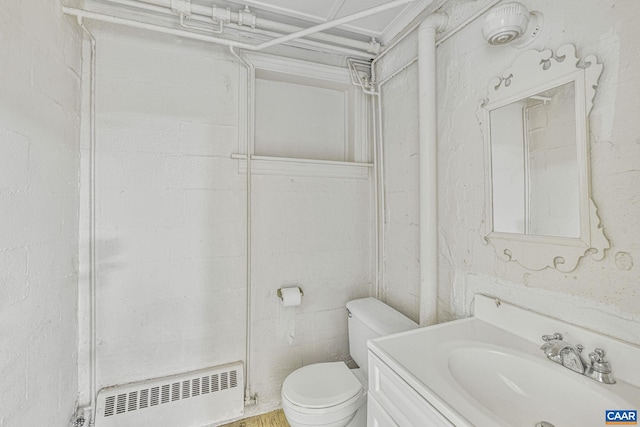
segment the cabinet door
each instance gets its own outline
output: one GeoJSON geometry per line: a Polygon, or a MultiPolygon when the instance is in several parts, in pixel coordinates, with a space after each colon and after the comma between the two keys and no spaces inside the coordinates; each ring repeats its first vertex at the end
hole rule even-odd
{"type": "Polygon", "coordinates": [[[386,413],[377,400],[371,395],[369,395],[367,405],[367,427],[399,427],[393,420],[390,415],[386,413]]]}
{"type": "Polygon", "coordinates": [[[374,399],[382,409],[393,421],[398,427],[455,427],[441,413],[411,387],[403,379],[381,360],[369,351],[369,399],[374,399]]]}

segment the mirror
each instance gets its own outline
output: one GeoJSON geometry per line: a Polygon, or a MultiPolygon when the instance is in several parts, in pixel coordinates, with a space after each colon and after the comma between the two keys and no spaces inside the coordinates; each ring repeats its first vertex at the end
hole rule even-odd
{"type": "Polygon", "coordinates": [[[602,67],[593,56],[588,56],[581,66],[573,45],[566,45],[558,49],[556,56],[551,50],[525,52],[516,61],[513,66],[491,82],[487,99],[482,101],[480,119],[483,129],[485,148],[487,203],[486,242],[492,244],[501,258],[535,270],[551,267],[567,272],[576,268],[579,258],[592,250],[596,259],[602,259],[609,244],[600,225],[590,191],[588,136],[588,117],[602,67]]]}
{"type": "Polygon", "coordinates": [[[493,209],[494,230],[499,232],[579,238],[580,232],[578,152],[576,146],[575,83],[571,82],[566,84],[535,94],[490,111],[493,209]]]}

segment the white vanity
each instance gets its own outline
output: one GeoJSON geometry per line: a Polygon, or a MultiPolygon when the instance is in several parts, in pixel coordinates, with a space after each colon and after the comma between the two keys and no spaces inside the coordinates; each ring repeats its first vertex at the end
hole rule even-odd
{"type": "Polygon", "coordinates": [[[552,426],[604,426],[607,410],[640,411],[640,347],[508,304],[491,297],[476,294],[473,317],[369,341],[369,386],[368,427],[407,426],[483,426],[552,426]],[[576,356],[579,363],[584,363],[585,371],[599,360],[598,352],[588,357],[597,347],[606,350],[606,362],[610,363],[614,384],[605,384],[573,371],[575,361],[568,356],[576,356]],[[552,362],[540,348],[544,343],[542,335],[561,350],[562,362],[552,362]],[[583,347],[585,356],[580,356],[583,347]]]}

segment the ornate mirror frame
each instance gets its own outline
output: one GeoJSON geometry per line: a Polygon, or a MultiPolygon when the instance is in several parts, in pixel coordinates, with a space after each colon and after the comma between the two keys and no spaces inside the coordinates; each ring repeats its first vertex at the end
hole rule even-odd
{"type": "Polygon", "coordinates": [[[479,115],[484,138],[485,154],[486,232],[484,238],[485,242],[492,245],[500,258],[506,261],[515,261],[527,269],[540,270],[550,267],[563,272],[569,272],[575,269],[580,258],[591,252],[594,259],[601,260],[610,246],[601,226],[596,206],[591,198],[589,144],[589,115],[592,108],[595,89],[603,68],[594,55],[588,55],[581,63],[572,44],[559,47],[555,55],[552,50],[532,50],[524,52],[503,74],[490,82],[487,98],[481,101],[479,115]],[[576,132],[579,184],[580,238],[573,238],[499,232],[494,230],[493,191],[490,113],[495,109],[571,82],[575,82],[576,132]]]}

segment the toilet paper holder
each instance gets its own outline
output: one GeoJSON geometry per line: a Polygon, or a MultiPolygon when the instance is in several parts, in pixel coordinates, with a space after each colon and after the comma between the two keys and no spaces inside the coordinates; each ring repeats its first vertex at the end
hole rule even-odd
{"type": "MultiPolygon", "coordinates": [[[[283,300],[282,293],[282,288],[278,288],[280,289],[277,289],[277,295],[280,300],[283,300]]],[[[299,287],[296,287],[299,289],[301,296],[304,296],[304,294],[303,290],[299,287]]]]}

